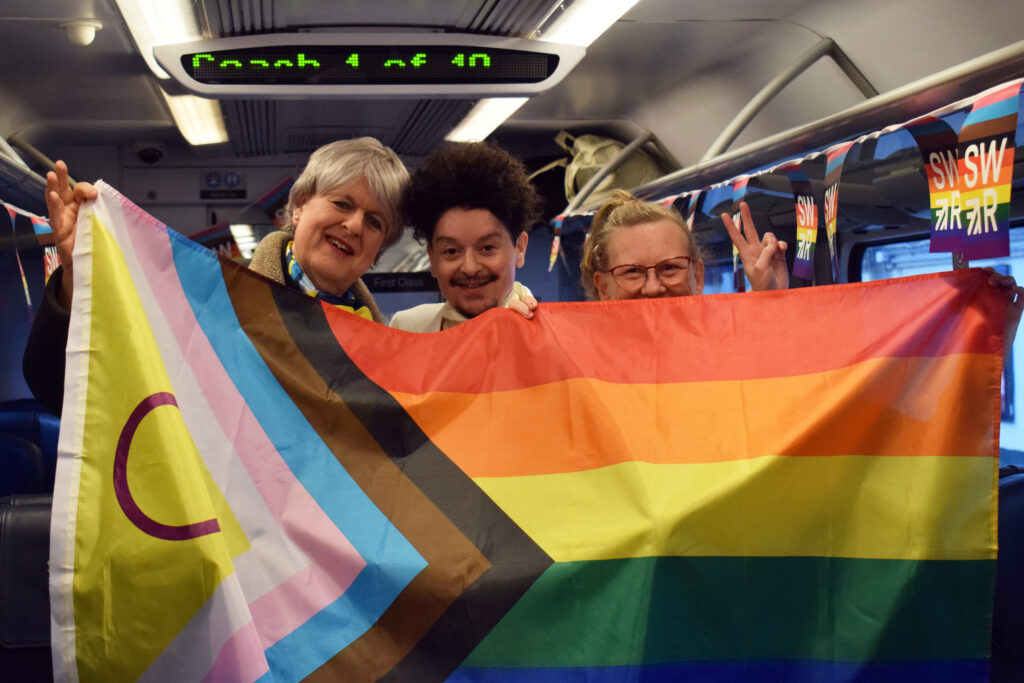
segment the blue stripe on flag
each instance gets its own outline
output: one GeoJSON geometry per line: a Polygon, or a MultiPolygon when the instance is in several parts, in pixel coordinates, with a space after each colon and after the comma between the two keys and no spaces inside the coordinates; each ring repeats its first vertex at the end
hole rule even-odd
{"type": "Polygon", "coordinates": [[[948,123],[941,119],[935,119],[920,123],[907,127],[914,137],[920,137],[946,133],[951,131],[952,129],[948,123]]]}
{"type": "Polygon", "coordinates": [[[242,397],[299,481],[368,563],[344,595],[266,651],[275,680],[296,680],[312,672],[333,655],[361,636],[381,615],[411,580],[426,566],[426,561],[368,498],[318,436],[267,367],[256,348],[240,328],[216,257],[208,250],[169,230],[179,280],[198,322],[242,397]]]}
{"type": "Polygon", "coordinates": [[[1018,108],[1018,100],[1017,96],[1011,96],[1000,101],[991,103],[969,113],[963,124],[966,128],[966,126],[979,123],[1006,116],[1017,114],[1018,108]]]}

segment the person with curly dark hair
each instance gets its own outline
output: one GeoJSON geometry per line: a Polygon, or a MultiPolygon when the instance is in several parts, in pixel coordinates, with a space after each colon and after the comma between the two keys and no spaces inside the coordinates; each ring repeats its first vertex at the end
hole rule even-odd
{"type": "Polygon", "coordinates": [[[431,264],[431,273],[437,280],[446,302],[422,305],[394,314],[390,326],[410,331],[431,332],[449,328],[495,307],[508,307],[530,319],[537,303],[527,288],[515,281],[515,270],[523,265],[528,241],[527,231],[538,217],[541,199],[529,180],[522,164],[512,155],[496,146],[483,143],[453,143],[440,148],[427,158],[423,167],[415,172],[404,194],[403,203],[407,222],[413,227],[415,237],[426,244],[431,264]]]}

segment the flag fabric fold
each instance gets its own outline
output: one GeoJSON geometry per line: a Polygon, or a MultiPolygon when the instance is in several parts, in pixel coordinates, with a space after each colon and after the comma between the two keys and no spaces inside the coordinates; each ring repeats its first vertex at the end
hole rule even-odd
{"type": "Polygon", "coordinates": [[[544,304],[531,322],[500,309],[440,334],[412,334],[371,323],[279,286],[182,238],[100,182],[100,198],[81,213],[76,244],[75,289],[51,545],[51,593],[55,676],[62,680],[292,681],[297,680],[493,681],[750,680],[987,680],[996,537],[995,484],[1004,303],[979,270],[792,291],[591,304],[544,304]]]}

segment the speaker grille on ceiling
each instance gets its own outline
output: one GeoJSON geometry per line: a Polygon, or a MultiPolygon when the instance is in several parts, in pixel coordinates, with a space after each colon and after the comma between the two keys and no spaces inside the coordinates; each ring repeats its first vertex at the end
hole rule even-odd
{"type": "Polygon", "coordinates": [[[376,138],[387,146],[387,140],[388,130],[353,126],[332,126],[328,127],[294,128],[283,131],[281,137],[280,152],[300,152],[307,153],[323,145],[337,140],[354,138],[367,136],[376,138]]]}
{"type": "Polygon", "coordinates": [[[241,157],[249,157],[280,153],[276,142],[277,129],[274,102],[263,100],[227,100],[221,102],[231,143],[235,154],[241,157]]]}
{"type": "Polygon", "coordinates": [[[465,27],[456,27],[462,30],[503,35],[516,35],[525,36],[539,24],[552,6],[560,4],[561,0],[486,0],[480,4],[476,13],[465,27]]]}
{"type": "MultiPolygon", "coordinates": [[[[527,36],[560,0],[478,0],[476,8],[469,8],[461,15],[470,17],[465,22],[461,20],[449,28],[454,30],[503,35],[527,36]]],[[[225,37],[273,31],[294,30],[294,26],[280,26],[275,18],[275,0],[200,0],[198,12],[210,36],[225,37]]],[[[333,25],[343,25],[346,17],[351,21],[358,18],[358,12],[347,10],[339,4],[338,19],[333,25]]],[[[308,25],[303,28],[317,28],[308,25]]]]}
{"type": "Polygon", "coordinates": [[[281,29],[274,23],[273,0],[202,0],[199,12],[212,37],[226,37],[271,31],[281,29]]]}
{"type": "Polygon", "coordinates": [[[258,100],[226,100],[222,104],[232,147],[236,155],[242,158],[296,152],[308,153],[322,145],[336,140],[364,136],[375,137],[401,155],[424,156],[442,142],[444,137],[466,114],[475,102],[464,100],[421,100],[413,107],[410,115],[395,129],[383,127],[334,125],[281,128],[276,113],[277,102],[258,100]]]}
{"type": "Polygon", "coordinates": [[[475,103],[475,101],[460,100],[422,100],[415,108],[413,112],[395,137],[392,147],[399,155],[424,156],[443,141],[445,135],[465,116],[475,103]]]}

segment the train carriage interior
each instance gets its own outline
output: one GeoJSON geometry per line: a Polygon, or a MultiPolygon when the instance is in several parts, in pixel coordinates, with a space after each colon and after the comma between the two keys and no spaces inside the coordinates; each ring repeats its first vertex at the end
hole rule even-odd
{"type": "MultiPolygon", "coordinates": [[[[47,170],[60,158],[76,180],[105,180],[142,209],[186,236],[232,235],[235,258],[244,261],[260,238],[272,232],[281,194],[316,147],[334,140],[371,135],[395,150],[411,171],[445,140],[488,139],[524,161],[544,199],[544,217],[532,229],[525,264],[519,275],[541,302],[583,300],[578,263],[590,216],[611,185],[692,214],[694,230],[708,253],[707,293],[729,293],[743,287],[720,214],[732,211],[740,178],[758,226],[797,244],[792,184],[781,164],[800,159],[821,202],[828,150],[849,141],[838,199],[834,267],[823,224],[819,231],[812,276],[791,278],[791,287],[810,287],[951,270],[951,254],[929,252],[929,187],[921,152],[903,124],[931,114],[959,129],[978,95],[1024,78],[1024,4],[1017,0],[853,0],[774,0],[762,4],[733,0],[495,0],[328,2],[289,0],[5,0],[0,12],[0,199],[11,209],[0,214],[0,494],[3,535],[0,563],[0,671],[25,671],[24,681],[50,675],[46,583],[26,569],[46,560],[47,497],[52,491],[59,419],[36,405],[22,377],[22,351],[43,290],[48,255],[38,236],[47,170]],[[271,70],[295,71],[313,58],[301,48],[326,43],[356,72],[355,58],[390,60],[389,75],[331,84],[293,78],[195,80],[185,69],[216,49],[234,49],[271,70]],[[490,75],[430,80],[413,72],[437,51],[462,73],[483,69],[490,50],[517,48],[553,52],[558,45],[560,67],[526,84],[520,81],[485,82],[490,75]],[[601,160],[566,184],[569,140],[596,135],[609,144],[601,160]]],[[[1024,607],[1019,598],[1024,417],[1014,410],[1024,399],[1024,378],[1014,379],[1024,347],[1019,335],[1003,377],[1001,543],[993,649],[993,680],[1024,680],[1024,607]]],[[[366,280],[385,314],[440,298],[424,248],[407,234],[371,270],[366,280]]],[[[1011,255],[969,264],[991,266],[1024,282],[1024,153],[1014,157],[1009,216],[1011,255]]],[[[1024,144],[1024,116],[1017,117],[1016,144],[1024,144]]]]}

